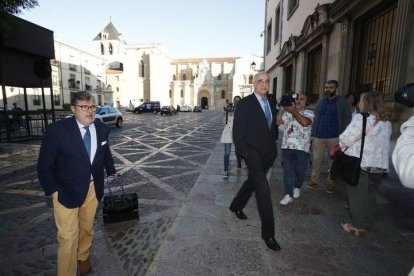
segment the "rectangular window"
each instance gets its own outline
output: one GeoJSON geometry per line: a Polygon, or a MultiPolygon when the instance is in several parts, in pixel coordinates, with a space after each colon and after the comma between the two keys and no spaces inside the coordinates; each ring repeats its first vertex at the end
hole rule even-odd
{"type": "Polygon", "coordinates": [[[75,71],[77,71],[77,65],[69,63],[69,69],[75,71]]]}
{"type": "Polygon", "coordinates": [[[267,27],[266,40],[266,49],[267,55],[271,50],[271,43],[272,27],[272,19],[270,19],[270,21],[267,27]]]}
{"type": "Polygon", "coordinates": [[[69,88],[74,89],[76,88],[76,78],[75,74],[70,74],[70,78],[68,80],[69,84],[69,88]]]}
{"type": "Polygon", "coordinates": [[[102,88],[101,90],[101,81],[99,80],[97,80],[97,84],[96,89],[97,92],[101,92],[102,88]]]}
{"type": "Polygon", "coordinates": [[[285,68],[285,90],[282,92],[285,93],[293,92],[293,66],[292,64],[286,67],[285,68]]]}
{"type": "Polygon", "coordinates": [[[59,92],[58,91],[54,91],[55,94],[53,95],[54,101],[54,105],[55,105],[59,106],[60,104],[60,95],[58,95],[59,92]]]}
{"type": "Polygon", "coordinates": [[[290,18],[295,11],[299,5],[299,0],[288,0],[288,19],[290,18]]]}
{"type": "Polygon", "coordinates": [[[276,44],[278,42],[279,38],[280,19],[280,6],[278,6],[275,13],[275,21],[274,40],[274,44],[276,44]]]}
{"type": "Polygon", "coordinates": [[[33,102],[33,106],[34,105],[38,106],[41,105],[41,97],[37,89],[33,89],[33,93],[34,93],[32,97],[33,102]]]}
{"type": "Polygon", "coordinates": [[[91,82],[89,77],[85,77],[85,90],[89,91],[93,89],[92,88],[91,82]]]}
{"type": "Polygon", "coordinates": [[[308,99],[310,103],[314,103],[318,100],[320,91],[324,89],[321,87],[321,63],[322,49],[320,46],[308,53],[307,80],[307,85],[306,92],[308,99]]]}

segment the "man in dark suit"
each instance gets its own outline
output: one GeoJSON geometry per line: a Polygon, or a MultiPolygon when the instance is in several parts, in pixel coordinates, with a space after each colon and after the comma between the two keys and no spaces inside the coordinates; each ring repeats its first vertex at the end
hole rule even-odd
{"type": "Polygon", "coordinates": [[[275,122],[276,114],[276,103],[272,100],[267,98],[266,94],[269,87],[269,79],[266,73],[260,72],[254,76],[253,80],[254,92],[240,101],[235,113],[233,129],[233,139],[236,150],[241,156],[245,158],[248,169],[248,177],[233,200],[230,206],[230,210],[235,213],[239,219],[247,219],[247,216],[242,212],[253,192],[255,193],[260,218],[262,223],[261,232],[262,237],[267,247],[275,251],[280,250],[280,246],[275,239],[274,218],[269,184],[266,175],[269,170],[272,166],[277,155],[277,143],[278,133],[277,126],[275,122]]]}
{"type": "Polygon", "coordinates": [[[58,253],[58,275],[76,275],[79,260],[79,271],[82,276],[91,271],[89,256],[93,238],[93,224],[98,204],[104,194],[104,169],[110,177],[117,177],[108,141],[109,133],[109,128],[97,119],[95,122],[95,100],[91,94],[87,92],[81,91],[74,94],[71,100],[71,109],[75,116],[53,123],[48,127],[40,150],[37,168],[39,181],[47,196],[52,195],[53,199],[55,222],[57,227],[59,244],[58,253]]]}

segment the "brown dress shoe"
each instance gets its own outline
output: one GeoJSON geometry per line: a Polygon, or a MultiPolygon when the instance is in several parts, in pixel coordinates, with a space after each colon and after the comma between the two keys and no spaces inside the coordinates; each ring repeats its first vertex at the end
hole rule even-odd
{"type": "Polygon", "coordinates": [[[90,271],[91,273],[91,266],[88,258],[87,260],[83,261],[79,260],[79,269],[80,275],[87,275],[90,271]]]}

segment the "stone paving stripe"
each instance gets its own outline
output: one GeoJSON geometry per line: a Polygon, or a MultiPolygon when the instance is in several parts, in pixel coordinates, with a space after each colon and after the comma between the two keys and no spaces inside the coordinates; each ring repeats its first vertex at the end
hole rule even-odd
{"type": "Polygon", "coordinates": [[[41,202],[39,203],[38,203],[23,207],[18,207],[9,209],[2,211],[0,211],[0,215],[6,215],[19,212],[23,212],[27,210],[31,210],[36,208],[47,207],[47,205],[45,202],[41,202]]]}

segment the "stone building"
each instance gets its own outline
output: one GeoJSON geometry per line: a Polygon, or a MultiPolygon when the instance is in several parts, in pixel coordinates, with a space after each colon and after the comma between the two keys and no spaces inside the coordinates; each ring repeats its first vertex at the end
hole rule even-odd
{"type": "Polygon", "coordinates": [[[171,66],[172,81],[170,85],[170,105],[187,105],[194,106],[198,105],[204,108],[208,107],[214,109],[218,108],[220,109],[232,101],[233,97],[237,95],[242,96],[253,91],[252,84],[253,75],[257,72],[252,64],[262,68],[263,58],[255,55],[249,55],[243,58],[235,57],[211,58],[202,58],[172,59],[171,66]]]}
{"type": "Polygon", "coordinates": [[[95,50],[98,55],[106,60],[106,72],[108,83],[110,83],[114,93],[113,97],[116,106],[130,107],[137,106],[145,101],[152,100],[156,100],[166,104],[169,102],[168,93],[170,76],[168,70],[170,63],[170,59],[162,45],[157,43],[128,45],[121,34],[117,30],[111,22],[94,38],[95,50]]]}
{"type": "Polygon", "coordinates": [[[384,97],[388,110],[392,112],[395,121],[401,120],[400,106],[394,104],[393,93],[400,86],[409,82],[414,82],[414,20],[411,16],[414,12],[414,0],[374,0],[370,1],[358,0],[305,0],[266,0],[265,25],[265,71],[269,73],[271,81],[270,90],[279,95],[283,92],[293,91],[297,92],[305,91],[313,104],[322,95],[324,83],[329,79],[335,79],[339,81],[339,94],[353,92],[359,95],[364,92],[373,89],[380,91],[384,97]]]}
{"type": "Polygon", "coordinates": [[[55,54],[55,59],[51,60],[52,70],[52,77],[53,93],[55,101],[55,108],[58,109],[70,104],[71,94],[77,91],[82,90],[90,92],[95,98],[98,105],[108,104],[109,105],[113,104],[112,91],[106,80],[106,74],[105,59],[76,48],[62,41],[54,40],[55,54]]]}

